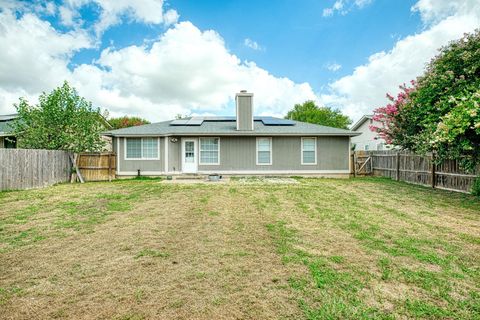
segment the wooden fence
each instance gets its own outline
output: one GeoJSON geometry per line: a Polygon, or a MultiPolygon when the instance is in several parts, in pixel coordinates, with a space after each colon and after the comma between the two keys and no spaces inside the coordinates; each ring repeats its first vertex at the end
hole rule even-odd
{"type": "Polygon", "coordinates": [[[43,187],[62,182],[66,182],[70,180],[71,172],[71,161],[68,153],[64,151],[52,150],[22,149],[0,149],[0,190],[16,190],[43,187]]]}
{"type": "Polygon", "coordinates": [[[77,165],[85,181],[110,181],[115,178],[116,166],[116,158],[115,153],[81,153],[77,158],[77,165]]]}
{"type": "Polygon", "coordinates": [[[440,164],[435,164],[432,160],[432,155],[423,156],[405,152],[401,152],[394,150],[388,151],[356,151],[354,155],[353,170],[355,175],[370,174],[387,177],[400,181],[404,181],[416,184],[427,185],[436,188],[462,192],[470,192],[472,186],[474,181],[480,174],[480,167],[474,172],[467,172],[460,168],[458,161],[454,160],[448,160],[440,164]]]}

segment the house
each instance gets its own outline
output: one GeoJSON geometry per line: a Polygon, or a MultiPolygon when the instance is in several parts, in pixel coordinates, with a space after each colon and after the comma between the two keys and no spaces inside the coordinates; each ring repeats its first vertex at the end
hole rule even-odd
{"type": "Polygon", "coordinates": [[[373,115],[365,115],[351,127],[351,130],[360,133],[359,135],[352,137],[351,141],[355,151],[363,150],[361,151],[378,150],[387,150],[392,149],[390,145],[386,144],[385,140],[378,135],[378,133],[371,131],[370,128],[371,125],[378,126],[383,126],[380,122],[373,120],[373,115]]]}
{"type": "Polygon", "coordinates": [[[352,131],[272,117],[254,117],[253,112],[253,94],[242,91],[236,95],[236,117],[193,117],[109,131],[104,133],[113,137],[113,146],[117,156],[117,175],[213,174],[234,175],[252,174],[277,175],[350,175],[350,137],[358,134],[352,131]]]}
{"type": "Polygon", "coordinates": [[[16,119],[18,118],[18,114],[11,114],[7,115],[0,115],[0,148],[16,148],[17,143],[16,142],[16,138],[12,133],[11,123],[16,119]]]}

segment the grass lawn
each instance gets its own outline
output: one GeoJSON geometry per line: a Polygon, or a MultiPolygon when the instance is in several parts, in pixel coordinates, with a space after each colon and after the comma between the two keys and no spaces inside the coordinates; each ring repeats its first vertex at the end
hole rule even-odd
{"type": "Polygon", "coordinates": [[[480,319],[480,202],[471,196],[430,189],[382,179],[294,179],[295,183],[283,184],[252,180],[213,184],[169,184],[156,180],[61,185],[39,190],[0,193],[0,318],[13,319],[56,318],[143,319],[191,318],[200,319],[246,318],[371,319],[425,318],[480,319]]]}

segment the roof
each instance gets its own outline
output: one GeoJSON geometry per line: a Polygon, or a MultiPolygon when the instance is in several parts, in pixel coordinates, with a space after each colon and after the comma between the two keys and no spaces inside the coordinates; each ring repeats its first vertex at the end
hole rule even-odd
{"type": "Polygon", "coordinates": [[[10,114],[6,115],[0,115],[0,136],[4,136],[9,134],[10,132],[11,134],[12,128],[10,127],[10,123],[12,123],[17,117],[18,119],[18,114],[10,114]]]}
{"type": "Polygon", "coordinates": [[[283,136],[287,135],[300,136],[310,135],[315,136],[355,136],[360,134],[348,130],[319,125],[302,122],[271,117],[254,117],[254,131],[238,131],[236,128],[236,122],[235,117],[204,117],[196,118],[187,118],[182,120],[195,120],[190,124],[186,121],[182,125],[181,122],[173,120],[108,131],[104,133],[105,135],[118,136],[187,136],[191,135],[200,136],[208,136],[219,135],[226,136],[230,135],[239,136],[283,136]]]}
{"type": "Polygon", "coordinates": [[[358,129],[366,120],[371,119],[372,119],[373,115],[363,115],[351,128],[352,131],[354,131],[358,129]]]}

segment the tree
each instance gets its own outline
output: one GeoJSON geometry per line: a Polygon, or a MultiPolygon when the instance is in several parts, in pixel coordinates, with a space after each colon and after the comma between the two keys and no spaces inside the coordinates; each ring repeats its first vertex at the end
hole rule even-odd
{"type": "Polygon", "coordinates": [[[24,148],[64,150],[74,152],[90,152],[102,150],[105,144],[101,137],[101,133],[105,128],[105,119],[98,108],[93,108],[91,103],[78,95],[77,91],[73,88],[65,81],[62,86],[55,89],[48,94],[44,92],[40,95],[38,105],[30,105],[26,99],[22,98],[16,107],[19,117],[13,124],[13,130],[18,139],[18,146],[24,148]]]}
{"type": "Polygon", "coordinates": [[[328,107],[318,107],[314,101],[309,100],[301,104],[296,104],[293,109],[288,112],[285,118],[299,121],[311,123],[338,128],[347,129],[352,122],[350,118],[342,114],[339,110],[328,107]]]}
{"type": "Polygon", "coordinates": [[[132,117],[124,116],[122,117],[112,118],[107,121],[111,124],[111,125],[113,129],[118,129],[147,124],[151,124],[148,120],[138,117],[132,117]]]}
{"type": "Polygon", "coordinates": [[[386,106],[375,110],[375,119],[383,122],[383,128],[371,128],[379,132],[394,144],[418,153],[435,152],[438,162],[448,159],[458,159],[463,167],[471,170],[480,163],[480,30],[474,33],[465,35],[461,39],[452,42],[439,50],[439,54],[429,63],[424,74],[412,82],[412,86],[408,88],[404,86],[402,92],[396,99],[391,98],[392,102],[386,106]]]}

